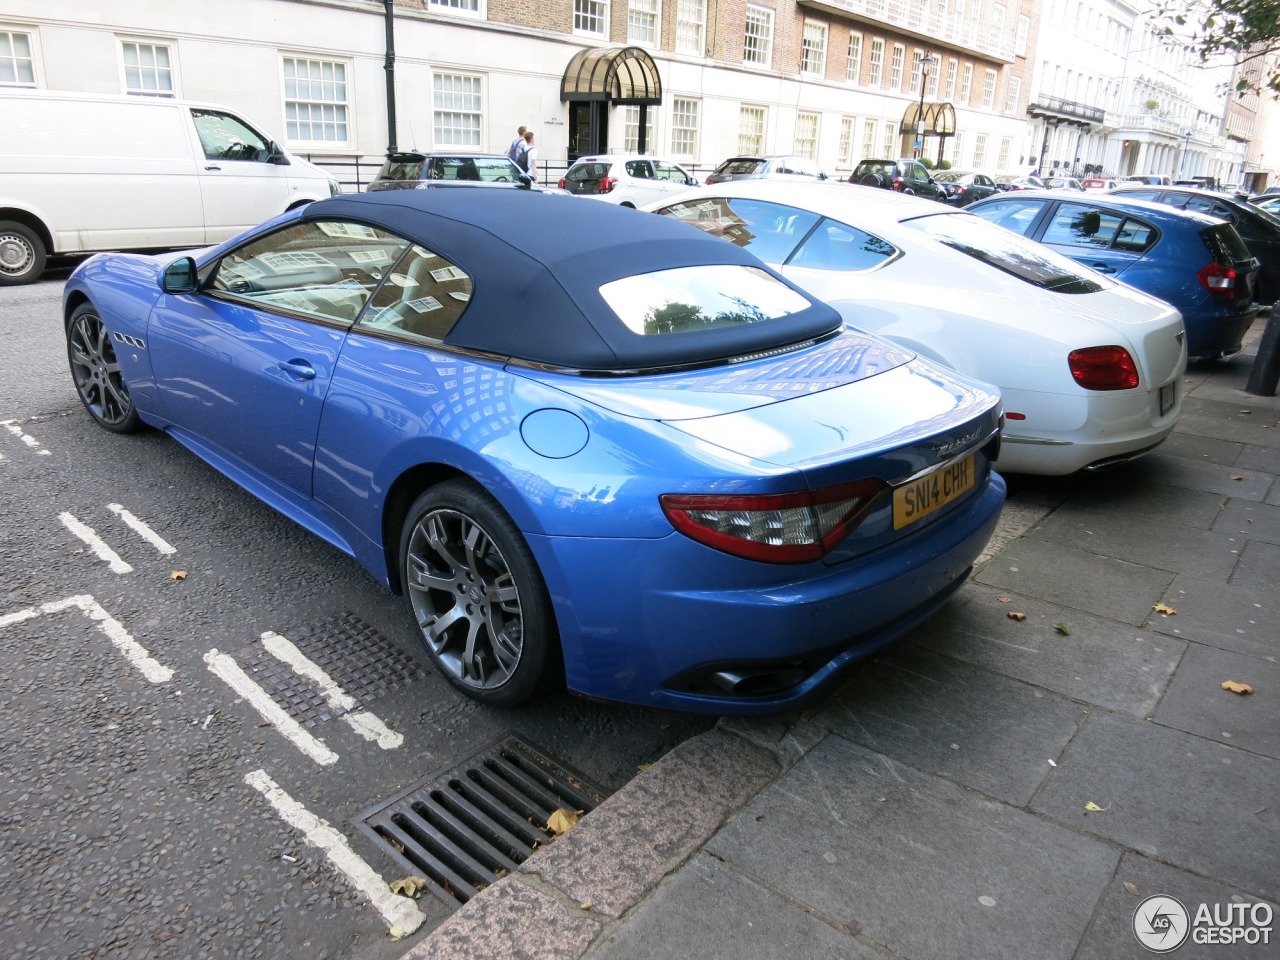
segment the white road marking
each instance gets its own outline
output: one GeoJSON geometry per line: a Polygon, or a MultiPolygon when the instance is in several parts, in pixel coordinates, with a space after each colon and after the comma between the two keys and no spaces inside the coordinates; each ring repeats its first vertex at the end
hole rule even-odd
{"type": "Polygon", "coordinates": [[[346,876],[349,882],[364,894],[383,917],[389,928],[396,929],[402,935],[412,934],[427,918],[411,899],[391,893],[387,883],[352,849],[343,835],[292,798],[261,769],[245,774],[245,782],[260,792],[286,822],[302,833],[307,842],[323,851],[333,865],[346,876]]]}
{"type": "Polygon", "coordinates": [[[109,509],[116,513],[131,529],[150,544],[160,553],[164,555],[170,555],[176,553],[176,549],[152,530],[149,526],[119,504],[113,503],[108,505],[109,509]]]}
{"type": "Polygon", "coordinates": [[[338,755],[309,733],[246,674],[231,656],[221,653],[215,648],[205,654],[204,659],[210,670],[222,679],[255,708],[262,717],[271,724],[303,753],[322,766],[334,764],[338,759],[338,755]]]}
{"type": "Polygon", "coordinates": [[[295,673],[315,684],[331,707],[348,711],[341,716],[356,732],[366,739],[375,742],[384,750],[394,749],[403,744],[403,736],[387,728],[380,719],[371,712],[359,710],[358,702],[343,690],[325,671],[307,657],[290,641],[282,635],[269,631],[262,634],[261,639],[267,651],[292,668],[295,673]]]}
{"type": "Polygon", "coordinates": [[[8,431],[20,439],[29,447],[36,450],[38,455],[50,455],[50,451],[41,447],[40,443],[33,437],[27,434],[18,426],[14,420],[5,420],[0,422],[8,431]]]}
{"type": "Polygon", "coordinates": [[[124,574],[132,572],[133,567],[123,560],[103,541],[96,535],[95,531],[80,521],[70,513],[64,512],[60,514],[60,520],[67,529],[91,548],[98,557],[109,565],[109,569],[116,574],[124,574]]]}
{"type": "Polygon", "coordinates": [[[148,651],[138,643],[118,621],[109,615],[91,595],[78,595],[0,617],[0,628],[44,614],[56,613],[74,607],[90,619],[98,623],[99,628],[142,675],[153,684],[172,680],[173,670],[162,665],[149,655],[148,651]]]}

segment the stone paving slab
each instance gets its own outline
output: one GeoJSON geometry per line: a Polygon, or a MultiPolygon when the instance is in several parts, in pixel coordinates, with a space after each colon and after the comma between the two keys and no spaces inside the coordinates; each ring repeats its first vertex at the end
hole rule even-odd
{"type": "Polygon", "coordinates": [[[631,917],[621,929],[592,953],[592,960],[776,960],[882,960],[886,955],[854,938],[855,928],[829,922],[703,853],[669,881],[631,917]]]}
{"type": "Polygon", "coordinates": [[[1172,573],[1142,565],[1100,556],[1091,552],[1027,537],[1012,544],[987,563],[975,577],[978,582],[1135,625],[1145,622],[1153,606],[1164,594],[1173,578],[1172,573]]]}
{"type": "Polygon", "coordinates": [[[1187,433],[1261,446],[1280,447],[1280,430],[1268,423],[1248,421],[1242,418],[1225,420],[1209,414],[1188,413],[1184,411],[1179,420],[1176,430],[1183,433],[1187,433]]]}
{"type": "Polygon", "coordinates": [[[1097,476],[1065,505],[1060,512],[1068,516],[1084,519],[1096,518],[1096,522],[1109,521],[1116,516],[1140,518],[1155,522],[1167,521],[1172,516],[1180,522],[1209,530],[1222,510],[1224,497],[1220,494],[1160,481],[1160,468],[1149,469],[1140,461],[1124,468],[1097,476]]]}
{"type": "MultiPolygon", "coordinates": [[[[1157,723],[1225,743],[1272,758],[1280,759],[1280,664],[1199,645],[1192,644],[1154,718],[1157,723]],[[1240,695],[1220,688],[1223,681],[1235,681],[1253,686],[1254,694],[1240,695]]],[[[1279,781],[1274,787],[1280,800],[1279,781]]]]}
{"type": "Polygon", "coordinates": [[[1096,709],[1063,756],[1030,806],[1071,828],[1087,832],[1181,868],[1215,878],[1259,896],[1275,900],[1280,888],[1280,762],[1155,724],[1096,709]],[[1088,801],[1109,809],[1101,813],[1086,813],[1088,801]]]}
{"type": "Polygon", "coordinates": [[[1230,536],[1245,537],[1280,545],[1280,507],[1263,503],[1232,499],[1223,508],[1213,526],[1214,531],[1230,536]]]}
{"type": "Polygon", "coordinates": [[[1264,447],[1253,445],[1245,445],[1238,457],[1232,461],[1233,465],[1252,470],[1260,471],[1274,475],[1280,473],[1280,448],[1264,447]]]}
{"type": "Polygon", "coordinates": [[[800,904],[848,926],[860,925],[863,938],[913,960],[953,960],[957,958],[1069,960],[1085,931],[1100,894],[1118,864],[1119,852],[1113,847],[848,742],[833,733],[724,828],[706,850],[756,879],[786,892],[800,904]]]}
{"type": "Polygon", "coordinates": [[[1257,541],[1249,541],[1242,550],[1236,569],[1230,581],[1232,585],[1248,589],[1267,590],[1275,590],[1280,583],[1280,545],[1257,541]]]}
{"type": "Polygon", "coordinates": [[[1039,686],[1071,698],[1144,717],[1153,712],[1186,648],[1185,641],[1032,598],[1011,594],[980,584],[968,583],[938,616],[915,630],[903,642],[917,644],[937,652],[1039,686]],[[1065,636],[1055,629],[1056,623],[1066,623],[1071,632],[1065,636]],[[1011,611],[1025,615],[1023,622],[1008,618],[1011,611]]]}
{"type": "MultiPolygon", "coordinates": [[[[1142,946],[1132,932],[1133,917],[1136,909],[1146,897],[1157,895],[1173,896],[1194,916],[1198,906],[1203,903],[1212,906],[1259,902],[1242,891],[1132,853],[1126,853],[1105,893],[1091,926],[1074,960],[1149,960],[1154,955],[1142,946]]],[[[1280,927],[1273,925],[1272,944],[1200,945],[1189,940],[1169,956],[1180,960],[1275,960],[1280,927]]],[[[1272,907],[1280,916],[1280,908],[1272,907]]]]}
{"type": "Polygon", "coordinates": [[[1277,658],[1280,653],[1280,597],[1274,588],[1250,589],[1178,575],[1161,601],[1176,611],[1176,615],[1152,617],[1152,628],[1158,632],[1253,656],[1277,658]]]}
{"type": "MultiPolygon", "coordinates": [[[[1193,459],[1156,452],[1130,465],[1130,477],[1126,478],[1131,483],[1145,481],[1150,484],[1168,484],[1220,495],[1262,501],[1272,485],[1273,476],[1266,472],[1199,459],[1193,459]]],[[[1275,433],[1280,440],[1280,428],[1275,433]]]]}
{"type": "Polygon", "coordinates": [[[1226,465],[1234,464],[1248,446],[1242,442],[1223,440],[1213,437],[1203,437],[1195,434],[1181,433],[1175,430],[1159,449],[1160,453],[1196,460],[1203,460],[1226,465]]]}

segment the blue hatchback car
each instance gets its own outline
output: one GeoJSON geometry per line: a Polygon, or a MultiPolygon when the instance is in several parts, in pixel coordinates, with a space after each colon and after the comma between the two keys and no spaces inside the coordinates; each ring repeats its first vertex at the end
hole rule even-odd
{"type": "Polygon", "coordinates": [[[146,425],[163,430],[243,487],[361,563],[379,581],[402,594],[424,652],[455,687],[483,703],[518,704],[559,673],[580,694],[666,708],[757,714],[792,707],[847,665],[914,627],[959,588],[995,526],[1005,487],[989,465],[998,452],[1001,406],[993,389],[845,326],[839,315],[739,248],[670,219],[523,190],[407,190],[345,196],[308,205],[194,257],[101,254],[82,263],[65,285],[64,306],[71,376],[88,413],[106,430],[125,434],[146,425]]]}
{"type": "Polygon", "coordinates": [[[1259,265],[1234,226],[1214,217],[1113,194],[1070,196],[1044,191],[1023,191],[991,197],[968,206],[967,211],[1047,245],[1089,267],[1172,304],[1182,313],[1188,340],[1189,358],[1219,358],[1239,352],[1243,335],[1256,315],[1255,289],[1259,279],[1259,265]]]}

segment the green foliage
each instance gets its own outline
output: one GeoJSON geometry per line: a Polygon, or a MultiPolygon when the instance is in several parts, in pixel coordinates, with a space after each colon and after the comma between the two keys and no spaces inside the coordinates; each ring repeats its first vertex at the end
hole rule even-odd
{"type": "Polygon", "coordinates": [[[1202,62],[1226,60],[1234,61],[1242,70],[1235,84],[1237,94],[1270,92],[1280,99],[1280,77],[1269,55],[1280,51],[1280,0],[1164,0],[1160,1],[1154,12],[1159,34],[1171,43],[1190,47],[1202,62]]]}
{"type": "Polygon", "coordinates": [[[952,168],[952,163],[948,160],[944,159],[939,162],[937,166],[938,170],[948,170],[952,168]]]}

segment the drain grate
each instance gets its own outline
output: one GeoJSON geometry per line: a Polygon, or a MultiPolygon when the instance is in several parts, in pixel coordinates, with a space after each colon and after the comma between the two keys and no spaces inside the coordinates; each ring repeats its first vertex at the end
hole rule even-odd
{"type": "Polygon", "coordinates": [[[508,735],[356,816],[355,825],[404,870],[427,880],[430,891],[448,905],[458,906],[526,860],[536,848],[548,842],[552,836],[545,824],[557,808],[590,813],[607,795],[583,776],[554,761],[518,738],[508,735]]]}
{"type": "MultiPolygon", "coordinates": [[[[282,632],[304,655],[318,666],[358,703],[363,704],[428,676],[423,664],[394,645],[375,628],[348,612],[282,632]]],[[[296,674],[291,667],[277,659],[260,644],[256,643],[234,652],[233,657],[254,680],[291,716],[307,727],[341,716],[347,711],[340,707],[331,706],[312,682],[296,674]]]]}

